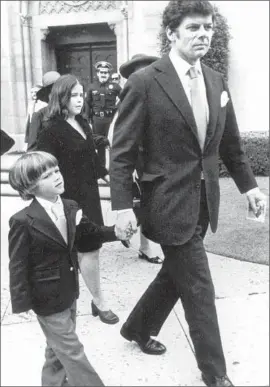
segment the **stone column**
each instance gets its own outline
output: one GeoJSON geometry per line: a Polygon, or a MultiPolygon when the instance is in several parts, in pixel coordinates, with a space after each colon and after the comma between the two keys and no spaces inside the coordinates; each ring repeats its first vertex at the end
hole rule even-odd
{"type": "Polygon", "coordinates": [[[9,9],[7,1],[2,1],[1,4],[1,128],[14,138],[15,131],[15,119],[13,111],[14,109],[13,105],[14,101],[13,85],[14,79],[12,68],[12,53],[11,46],[12,38],[9,23],[9,9]]]}
{"type": "Polygon", "coordinates": [[[148,38],[145,33],[145,27],[144,10],[146,1],[133,1],[132,8],[132,18],[130,22],[130,59],[134,55],[139,53],[143,53],[147,54],[146,46],[148,41],[148,38]]]}
{"type": "Polygon", "coordinates": [[[122,34],[124,46],[123,49],[124,47],[123,54],[124,52],[123,58],[123,62],[124,62],[129,59],[129,54],[130,49],[129,44],[129,15],[130,17],[129,13],[128,2],[124,1],[122,1],[122,5],[120,10],[123,16],[122,29],[122,34]]]}
{"type": "Polygon", "coordinates": [[[25,58],[28,52],[26,48],[23,56],[23,35],[21,26],[20,5],[20,1],[7,2],[9,1],[1,1],[1,89],[1,128],[10,134],[16,142],[12,150],[19,150],[23,149],[24,143],[25,126],[27,109],[27,74],[25,58]]]}

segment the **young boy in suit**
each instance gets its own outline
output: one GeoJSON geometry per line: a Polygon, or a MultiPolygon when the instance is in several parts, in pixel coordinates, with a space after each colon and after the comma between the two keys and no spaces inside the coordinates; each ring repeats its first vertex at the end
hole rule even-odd
{"type": "Polygon", "coordinates": [[[20,157],[10,171],[9,178],[11,186],[18,191],[21,197],[25,200],[33,199],[30,205],[12,216],[9,221],[10,228],[9,235],[9,253],[10,289],[13,314],[33,310],[46,338],[47,345],[45,353],[45,363],[42,370],[42,386],[104,386],[99,376],[88,361],[83,348],[75,331],[76,319],[76,300],[79,294],[77,251],[85,252],[96,248],[96,244],[118,240],[113,227],[99,226],[90,221],[83,215],[76,202],[71,200],[61,199],[60,195],[64,192],[64,182],[55,157],[48,153],[39,151],[27,153],[20,157]]]}

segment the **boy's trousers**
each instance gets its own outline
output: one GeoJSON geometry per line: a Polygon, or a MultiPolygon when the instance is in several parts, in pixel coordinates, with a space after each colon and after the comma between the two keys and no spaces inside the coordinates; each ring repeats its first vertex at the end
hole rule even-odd
{"type": "Polygon", "coordinates": [[[42,370],[42,386],[104,386],[99,376],[89,362],[85,354],[83,345],[81,344],[75,331],[76,323],[76,300],[71,307],[62,312],[47,316],[43,316],[37,315],[38,321],[45,335],[47,342],[47,347],[45,353],[45,363],[42,370]]]}

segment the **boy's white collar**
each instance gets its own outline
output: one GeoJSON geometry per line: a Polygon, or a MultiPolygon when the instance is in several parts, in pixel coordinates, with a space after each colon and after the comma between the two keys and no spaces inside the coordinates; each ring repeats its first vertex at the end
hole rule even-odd
{"type": "Polygon", "coordinates": [[[43,198],[39,197],[36,196],[37,201],[41,204],[41,206],[45,208],[45,209],[49,209],[50,210],[52,206],[58,203],[58,204],[63,205],[62,200],[59,194],[57,197],[57,199],[55,203],[53,203],[50,201],[43,198]]]}

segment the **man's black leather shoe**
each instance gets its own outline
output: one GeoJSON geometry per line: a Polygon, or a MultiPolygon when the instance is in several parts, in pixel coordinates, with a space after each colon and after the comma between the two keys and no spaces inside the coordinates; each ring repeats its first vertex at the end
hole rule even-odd
{"type": "Polygon", "coordinates": [[[226,375],[222,377],[218,377],[207,375],[202,373],[202,379],[204,383],[205,383],[207,387],[233,387],[233,385],[227,375],[226,375]]]}
{"type": "Polygon", "coordinates": [[[151,338],[144,339],[139,335],[136,333],[131,332],[126,328],[124,323],[119,333],[127,340],[130,341],[135,341],[139,346],[142,351],[143,352],[147,354],[156,355],[160,355],[166,352],[166,347],[161,343],[151,338]]]}

